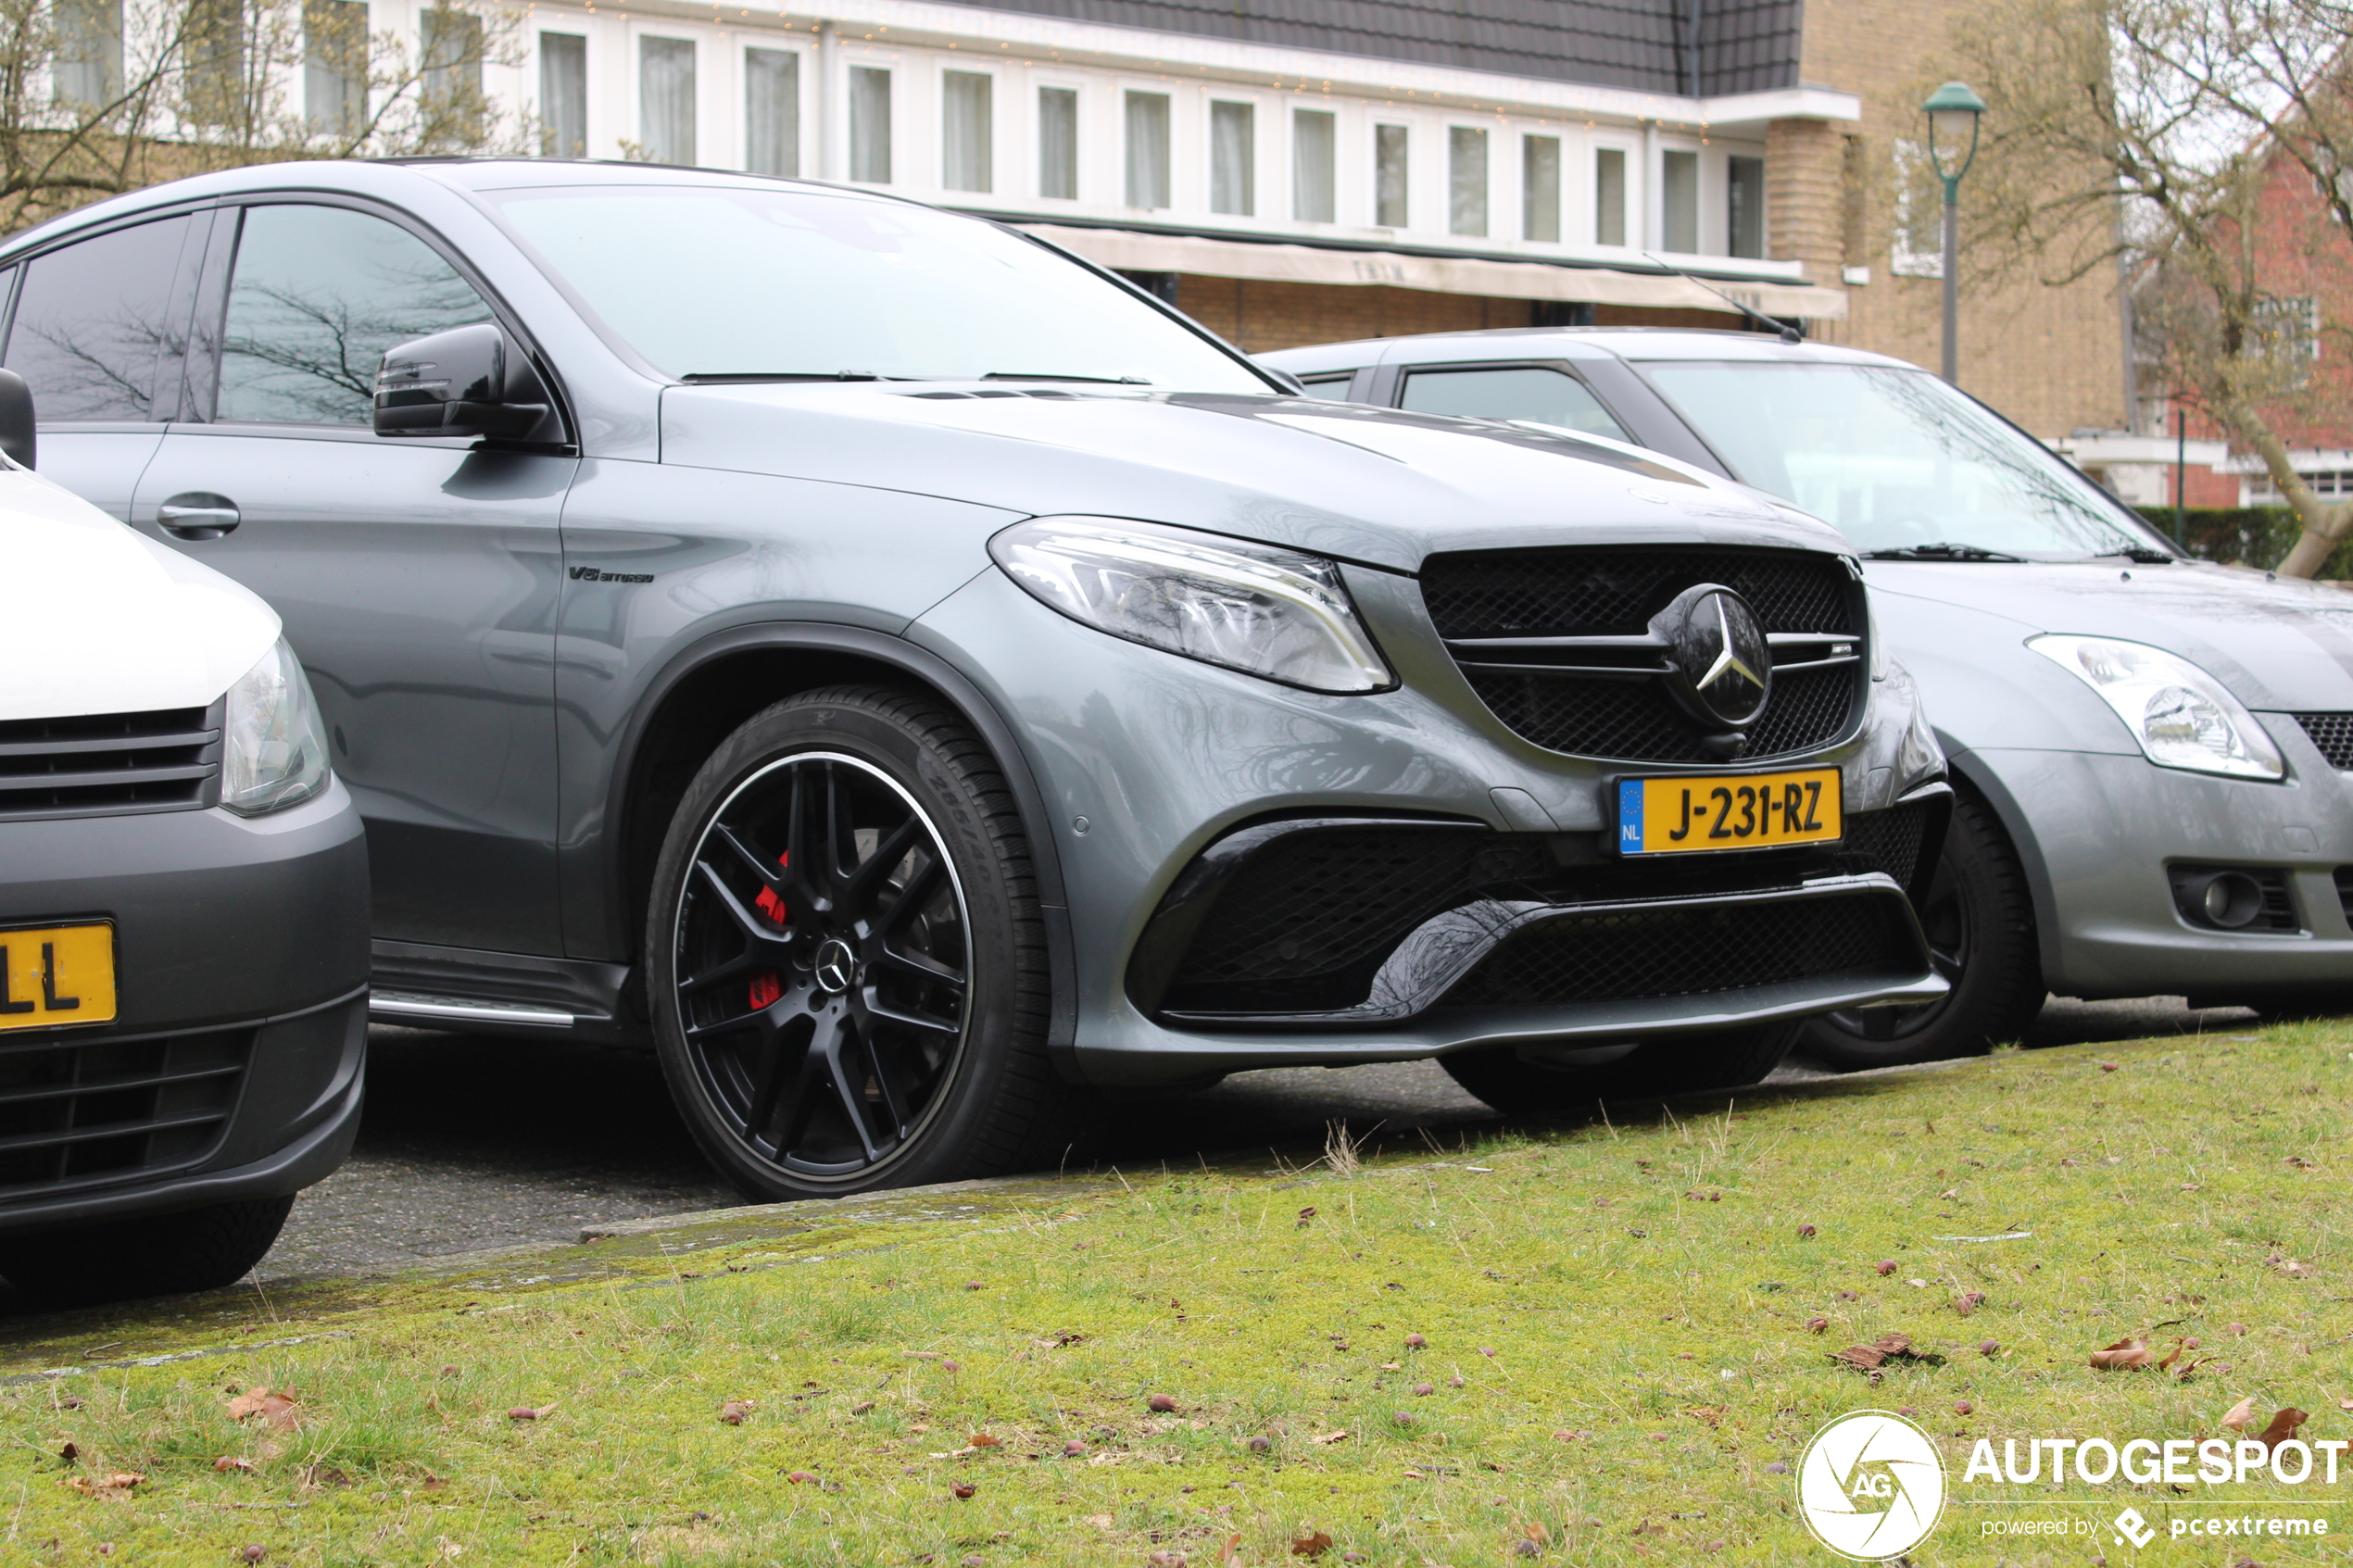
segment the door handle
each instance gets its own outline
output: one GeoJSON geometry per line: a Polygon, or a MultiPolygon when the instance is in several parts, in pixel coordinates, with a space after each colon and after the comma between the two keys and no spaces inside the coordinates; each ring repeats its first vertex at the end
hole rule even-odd
{"type": "Polygon", "coordinates": [[[193,492],[177,495],[159,504],[157,513],[157,525],[166,533],[182,540],[198,541],[219,539],[237,528],[242,517],[233,502],[217,494],[193,492]]]}

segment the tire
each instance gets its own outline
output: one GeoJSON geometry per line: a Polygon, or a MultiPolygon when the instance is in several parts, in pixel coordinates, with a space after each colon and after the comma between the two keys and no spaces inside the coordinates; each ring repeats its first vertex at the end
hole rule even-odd
{"type": "Polygon", "coordinates": [[[1946,997],[1921,1007],[1843,1011],[1807,1022],[1800,1047],[1837,1070],[1849,1071],[1942,1060],[1986,1052],[1994,1045],[2020,1038],[2043,1007],[2045,992],[2032,897],[2018,856],[1989,806],[1967,791],[1957,790],[1951,822],[1923,903],[1922,921],[1935,968],[1953,986],[1946,997]]]}
{"type": "Polygon", "coordinates": [[[208,1290],[233,1285],[257,1264],[274,1244],[296,1199],[291,1196],[241,1201],[30,1236],[0,1237],[0,1275],[19,1291],[46,1307],[87,1306],[136,1298],[208,1290]]]}
{"type": "Polygon", "coordinates": [[[806,1198],[1001,1173],[1051,1163],[1076,1095],[1053,1073],[1045,1047],[1051,990],[1043,923],[1025,832],[1005,780],[979,737],[934,698],[885,688],[844,687],[802,694],[762,710],[726,739],[691,782],[669,828],[653,876],[645,948],[659,1058],[684,1120],[714,1166],[754,1200],[806,1198]]]}
{"type": "Polygon", "coordinates": [[[1683,1039],[1575,1052],[1557,1058],[1529,1057],[1510,1048],[1458,1052],[1440,1059],[1442,1066],[1464,1089],[1505,1114],[1554,1112],[1587,1107],[1599,1100],[1650,1098],[1709,1089],[1748,1086],[1765,1079],[1793,1048],[1798,1025],[1780,1023],[1683,1039]]]}

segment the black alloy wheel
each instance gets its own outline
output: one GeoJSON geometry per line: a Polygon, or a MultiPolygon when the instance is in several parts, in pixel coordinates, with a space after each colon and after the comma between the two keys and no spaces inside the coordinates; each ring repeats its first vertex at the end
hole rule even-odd
{"type": "Polygon", "coordinates": [[[1453,1053],[1439,1059],[1446,1071],[1464,1089],[1505,1114],[1540,1114],[1579,1110],[1604,1100],[1640,1098],[1755,1085],[1768,1076],[1793,1047],[1797,1025],[1775,1022],[1685,1038],[1541,1053],[1502,1047],[1453,1053]]]}
{"type": "Polygon", "coordinates": [[[2018,1039],[2038,1013],[2044,999],[2035,923],[2023,868],[1989,806],[1965,790],[1957,790],[1953,816],[1919,912],[1934,968],[1952,986],[1945,997],[1922,1006],[1846,1010],[1809,1021],[1799,1047],[1836,1069],[1850,1071],[1981,1054],[1998,1043],[2018,1039]]]}
{"type": "Polygon", "coordinates": [[[879,690],[817,693],[767,709],[729,738],[688,788],[658,865],[648,941],[658,1042],[673,1094],[705,1152],[747,1193],[766,1199],[828,1195],[991,1173],[1018,1164],[1044,1129],[1057,1089],[1042,1058],[1044,961],[1035,898],[1004,784],[969,732],[924,699],[879,690]]]}

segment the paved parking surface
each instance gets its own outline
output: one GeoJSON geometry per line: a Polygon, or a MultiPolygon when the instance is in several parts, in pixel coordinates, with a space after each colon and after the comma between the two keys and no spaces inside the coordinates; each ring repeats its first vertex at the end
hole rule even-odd
{"type": "MultiPolygon", "coordinates": [[[[650,1056],[379,1027],[373,1035],[369,1103],[357,1153],[342,1171],[304,1196],[260,1277],[374,1270],[453,1253],[574,1237],[583,1224],[726,1206],[741,1199],[709,1172],[674,1114],[650,1056]]],[[[1381,1123],[1377,1138],[1435,1136],[1497,1120],[1432,1063],[1286,1070],[1241,1073],[1207,1091],[1113,1106],[1102,1147],[1129,1167],[1192,1163],[1198,1156],[1277,1147],[1306,1154],[1320,1146],[1326,1122],[1343,1118],[1360,1130],[1381,1123]]],[[[2152,1035],[2245,1029],[2254,1015],[2229,1009],[2193,1012],[2180,997],[2093,1004],[2051,1000],[2027,1042],[2033,1047],[2062,1047],[2152,1035]]],[[[1805,1062],[1784,1066],[1776,1082],[1823,1076],[1805,1062]]]]}

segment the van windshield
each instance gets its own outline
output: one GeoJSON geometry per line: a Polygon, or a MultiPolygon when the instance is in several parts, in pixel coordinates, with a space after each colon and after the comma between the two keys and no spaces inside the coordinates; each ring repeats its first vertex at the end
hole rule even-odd
{"type": "Polygon", "coordinates": [[[2068,462],[1926,371],[1868,365],[1649,361],[1640,368],[1743,480],[1834,524],[1864,553],[1960,549],[1952,558],[2073,558],[2167,549],[2068,462]]]}
{"type": "Polygon", "coordinates": [[[913,206],[817,191],[716,185],[542,187],[484,193],[550,272],[568,283],[608,329],[658,370],[679,377],[980,379],[1120,383],[1164,391],[1270,394],[1275,389],[1231,356],[1143,301],[1058,255],[988,223],[913,206]]]}

